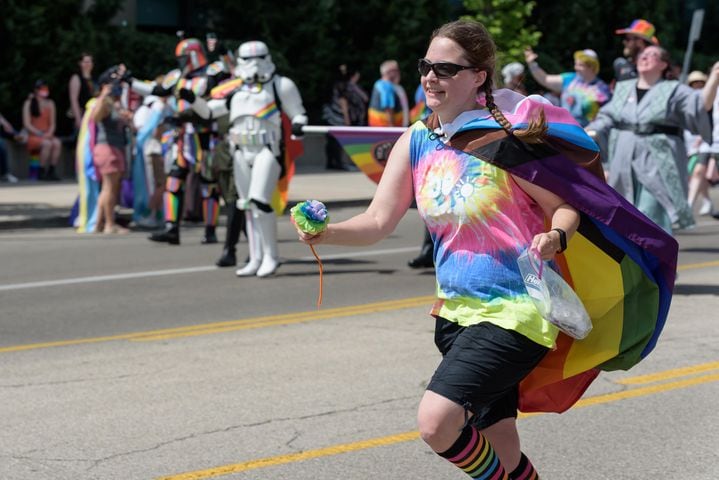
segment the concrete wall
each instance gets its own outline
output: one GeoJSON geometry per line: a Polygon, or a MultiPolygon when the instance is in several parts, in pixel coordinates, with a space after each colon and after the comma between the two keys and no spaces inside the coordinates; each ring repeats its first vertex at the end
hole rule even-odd
{"type": "MultiPolygon", "coordinates": [[[[27,179],[29,172],[29,164],[30,156],[26,149],[25,145],[19,144],[8,139],[4,140],[8,150],[9,160],[9,169],[11,173],[20,179],[27,179]]],[[[57,174],[62,178],[74,178],[74,145],[63,144],[61,156],[57,168],[57,174]]]]}

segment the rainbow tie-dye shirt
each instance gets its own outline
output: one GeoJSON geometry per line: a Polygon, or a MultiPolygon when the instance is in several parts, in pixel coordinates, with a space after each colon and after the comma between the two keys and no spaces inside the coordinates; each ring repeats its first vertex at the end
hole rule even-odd
{"type": "Polygon", "coordinates": [[[541,317],[526,292],[516,261],[521,252],[530,245],[534,235],[544,230],[544,216],[537,204],[521,189],[508,172],[469,154],[447,146],[422,123],[417,121],[412,127],[410,157],[417,208],[434,240],[434,256],[438,299],[431,313],[466,326],[488,321],[501,327],[519,332],[534,341],[551,348],[557,336],[557,329],[541,317]]]}
{"type": "Polygon", "coordinates": [[[598,77],[591,82],[586,82],[575,72],[566,72],[561,74],[562,81],[561,102],[561,106],[569,111],[578,123],[584,127],[596,117],[601,106],[608,102],[611,97],[611,92],[608,85],[598,77]]]}

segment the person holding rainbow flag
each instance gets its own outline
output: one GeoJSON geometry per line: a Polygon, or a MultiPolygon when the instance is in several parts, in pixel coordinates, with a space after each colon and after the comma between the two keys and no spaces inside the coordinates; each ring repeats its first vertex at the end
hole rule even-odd
{"type": "Polygon", "coordinates": [[[392,150],[373,199],[366,212],[308,233],[297,225],[298,236],[305,244],[369,245],[389,236],[414,201],[433,239],[438,299],[430,312],[435,319],[435,342],[443,356],[418,407],[419,434],[432,450],[474,478],[537,480],[535,467],[521,451],[516,422],[517,410],[563,412],[574,404],[601,370],[628,369],[652,351],[667,315],[676,272],[677,242],[605,184],[597,145],[569,113],[538,96],[527,97],[508,90],[494,91],[495,45],[486,28],[476,21],[460,20],[443,25],[433,33],[429,47],[418,66],[431,115],[403,132],[392,150]],[[582,341],[567,336],[541,316],[528,295],[516,259],[528,248],[535,249],[573,287],[591,318],[593,329],[582,341]]]}

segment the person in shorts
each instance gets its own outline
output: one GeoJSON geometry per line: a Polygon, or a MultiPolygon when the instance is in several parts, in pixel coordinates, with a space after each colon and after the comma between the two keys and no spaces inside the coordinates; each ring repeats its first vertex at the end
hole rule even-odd
{"type": "MultiPolygon", "coordinates": [[[[536,143],[548,130],[544,117],[515,130],[496,101],[492,83],[495,70],[495,44],[484,26],[475,21],[461,20],[445,24],[434,32],[425,57],[419,60],[418,68],[428,107],[434,112],[424,121],[417,122],[400,137],[393,148],[373,200],[365,212],[342,222],[330,223],[322,233],[313,236],[298,229],[299,239],[307,244],[370,245],[390,235],[414,201],[432,237],[438,297],[431,313],[436,318],[435,343],[444,357],[428,385],[417,411],[420,437],[436,452],[475,479],[537,479],[537,473],[528,458],[521,452],[516,422],[520,383],[554,346],[558,330],[539,315],[527,293],[515,259],[525,248],[536,248],[545,261],[562,251],[579,225],[579,212],[554,193],[513,174],[485,158],[502,152],[491,149],[492,142],[536,143]],[[468,131],[483,154],[449,146],[458,137],[469,138],[468,131]],[[492,122],[490,130],[471,130],[479,121],[492,122]]],[[[529,99],[505,89],[506,93],[530,105],[529,99]]]]}
{"type": "Polygon", "coordinates": [[[93,161],[102,179],[100,194],[98,198],[98,215],[96,232],[108,234],[127,233],[127,229],[115,224],[115,208],[118,202],[122,177],[126,169],[125,148],[127,144],[128,129],[132,121],[132,113],[122,107],[120,100],[122,93],[122,87],[119,81],[123,73],[113,70],[105,72],[100,78],[101,91],[96,101],[92,115],[96,128],[95,144],[93,148],[93,161]]]}

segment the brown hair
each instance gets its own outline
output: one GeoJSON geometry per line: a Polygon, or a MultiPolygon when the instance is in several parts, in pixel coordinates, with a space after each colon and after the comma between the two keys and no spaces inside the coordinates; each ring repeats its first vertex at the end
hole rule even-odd
{"type": "Polygon", "coordinates": [[[533,118],[526,129],[518,129],[512,130],[512,125],[502,113],[496,105],[492,93],[492,89],[496,72],[496,47],[490,34],[481,23],[471,20],[458,20],[443,25],[433,32],[430,41],[438,37],[447,38],[455,42],[464,50],[464,54],[470,65],[487,74],[485,82],[479,87],[477,93],[484,93],[487,107],[493,117],[504,130],[527,143],[539,143],[547,130],[546,119],[542,109],[538,118],[533,118]]]}
{"type": "Polygon", "coordinates": [[[662,47],[657,45],[652,45],[650,46],[659,49],[660,53],[660,61],[666,62],[667,66],[662,72],[662,78],[667,79],[671,77],[671,72],[673,64],[671,58],[669,51],[662,47]]]}

